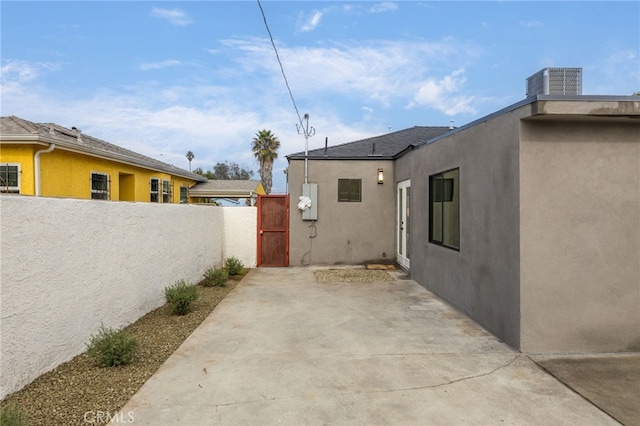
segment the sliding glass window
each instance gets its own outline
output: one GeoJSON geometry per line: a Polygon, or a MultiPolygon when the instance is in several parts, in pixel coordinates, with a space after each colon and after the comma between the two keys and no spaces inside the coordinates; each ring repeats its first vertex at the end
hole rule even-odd
{"type": "Polygon", "coordinates": [[[429,212],[430,216],[429,233],[429,241],[446,247],[459,250],[460,246],[459,203],[459,168],[430,176],[429,181],[429,212]]]}

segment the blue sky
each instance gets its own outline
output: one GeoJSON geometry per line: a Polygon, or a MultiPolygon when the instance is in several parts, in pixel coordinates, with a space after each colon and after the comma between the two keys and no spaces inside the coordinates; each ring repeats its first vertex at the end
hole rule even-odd
{"type": "MultiPolygon", "coordinates": [[[[186,150],[194,151],[193,168],[211,169],[216,162],[235,162],[258,173],[258,166],[250,150],[252,137],[261,129],[270,129],[281,141],[280,159],[274,165],[274,193],[285,192],[285,155],[304,150],[304,137],[295,130],[298,118],[286,86],[257,1],[79,1],[59,2],[1,1],[1,114],[77,128],[88,134],[187,169],[186,150]]],[[[324,146],[325,138],[333,145],[415,126],[460,126],[526,98],[526,78],[546,67],[582,67],[584,95],[629,95],[640,90],[640,2],[464,1],[331,2],[262,0],[262,6],[300,115],[308,114],[317,134],[309,140],[309,149],[324,146]]]]}

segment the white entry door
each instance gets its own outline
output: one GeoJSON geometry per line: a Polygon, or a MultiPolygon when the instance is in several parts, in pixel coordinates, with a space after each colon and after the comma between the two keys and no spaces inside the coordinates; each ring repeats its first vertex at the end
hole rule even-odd
{"type": "Polygon", "coordinates": [[[411,183],[409,179],[398,183],[397,188],[397,224],[396,228],[397,238],[396,260],[400,265],[408,270],[410,267],[410,244],[409,240],[410,236],[410,191],[411,183]]]}

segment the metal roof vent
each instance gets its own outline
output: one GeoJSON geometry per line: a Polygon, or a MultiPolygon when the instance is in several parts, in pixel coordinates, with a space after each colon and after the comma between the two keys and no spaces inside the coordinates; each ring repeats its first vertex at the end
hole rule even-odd
{"type": "Polygon", "coordinates": [[[582,95],[582,68],[546,68],[527,78],[527,90],[526,97],[533,96],[540,94],[547,95],[582,95]]]}

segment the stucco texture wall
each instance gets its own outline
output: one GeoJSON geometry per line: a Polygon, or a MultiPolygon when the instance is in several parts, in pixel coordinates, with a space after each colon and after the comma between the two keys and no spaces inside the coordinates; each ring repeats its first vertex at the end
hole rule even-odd
{"type": "Polygon", "coordinates": [[[396,165],[396,180],[411,178],[411,277],[516,349],[519,345],[520,320],[519,309],[520,298],[519,287],[518,130],[512,120],[518,120],[517,112],[511,112],[462,131],[455,132],[446,138],[423,146],[398,159],[396,165]],[[458,251],[429,242],[429,176],[459,168],[460,195],[459,200],[460,246],[458,251]]]}
{"type": "Polygon", "coordinates": [[[225,234],[234,235],[238,240],[246,238],[247,247],[255,246],[255,225],[252,236],[244,229],[235,231],[224,226],[251,227],[255,220],[255,208],[241,212],[242,208],[231,207],[227,208],[169,204],[131,203],[15,196],[0,196],[1,221],[0,286],[1,323],[0,328],[0,398],[20,388],[41,374],[70,359],[86,349],[85,344],[101,325],[118,328],[127,325],[163,303],[163,289],[181,279],[198,282],[207,268],[222,265],[223,256],[237,256],[249,262],[250,254],[244,250],[235,251],[242,244],[236,240],[232,246],[225,247],[225,234]],[[225,209],[241,209],[235,214],[248,217],[247,221],[224,225],[225,209]]]}
{"type": "MultiPolygon", "coordinates": [[[[109,199],[114,200],[146,202],[150,201],[150,178],[158,178],[162,186],[162,180],[169,180],[171,185],[170,203],[180,203],[180,186],[190,188],[196,181],[176,176],[106,159],[69,151],[57,147],[53,151],[40,156],[41,172],[41,195],[48,197],[69,197],[83,199],[91,199],[91,173],[107,174],[109,181],[109,199]]],[[[24,195],[35,195],[34,156],[35,151],[47,149],[45,145],[24,145],[3,143],[0,152],[0,162],[7,163],[16,163],[20,165],[20,193],[24,195]]],[[[161,187],[158,199],[162,200],[161,187]]]]}
{"type": "Polygon", "coordinates": [[[51,197],[69,197],[85,199],[91,199],[91,173],[103,173],[109,175],[109,199],[115,201],[122,200],[127,201],[150,202],[150,178],[160,179],[159,200],[162,201],[162,181],[167,180],[171,182],[170,203],[180,203],[180,186],[192,186],[194,181],[178,177],[173,177],[167,173],[149,170],[143,168],[55,148],[53,152],[41,155],[41,195],[51,197]]]}
{"type": "Polygon", "coordinates": [[[609,119],[605,121],[574,121],[552,122],[533,120],[523,123],[523,138],[521,149],[521,247],[522,350],[530,352],[640,351],[640,125],[609,119]]]}
{"type": "MultiPolygon", "coordinates": [[[[223,259],[232,256],[237,258],[247,267],[256,267],[257,261],[257,237],[256,233],[257,225],[257,207],[223,207],[224,217],[224,244],[222,253],[223,259]]],[[[213,208],[208,206],[200,206],[203,208],[213,208]]]]}
{"type": "Polygon", "coordinates": [[[288,173],[290,201],[290,265],[295,266],[314,264],[359,264],[367,262],[393,262],[395,255],[395,187],[393,181],[393,162],[382,160],[310,160],[308,170],[308,183],[318,183],[318,221],[302,221],[302,212],[297,208],[304,180],[304,160],[291,160],[289,166],[288,173]],[[341,178],[362,179],[362,202],[338,202],[338,182],[341,178]],[[378,168],[384,168],[385,180],[384,184],[378,185],[376,178],[378,168]]]}

